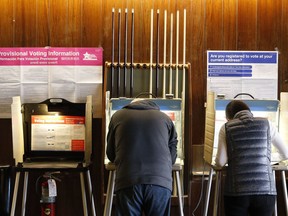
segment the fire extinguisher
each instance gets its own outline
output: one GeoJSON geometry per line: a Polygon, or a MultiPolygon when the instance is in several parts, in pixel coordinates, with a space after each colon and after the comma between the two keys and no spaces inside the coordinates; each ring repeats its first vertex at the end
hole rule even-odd
{"type": "Polygon", "coordinates": [[[53,174],[56,172],[52,173],[48,172],[41,176],[39,177],[36,184],[37,186],[39,182],[41,182],[40,186],[41,190],[40,194],[41,214],[41,216],[55,216],[56,202],[57,193],[56,180],[60,181],[60,179],[56,178],[53,174]]]}

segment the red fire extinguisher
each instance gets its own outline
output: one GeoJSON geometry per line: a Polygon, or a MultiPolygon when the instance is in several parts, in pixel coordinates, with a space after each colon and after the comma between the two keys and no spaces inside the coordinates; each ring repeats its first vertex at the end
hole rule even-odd
{"type": "Polygon", "coordinates": [[[43,180],[41,182],[41,196],[40,200],[41,208],[41,216],[55,216],[56,202],[57,193],[56,182],[55,180],[60,180],[54,176],[53,177],[53,173],[46,173],[42,176],[41,176],[43,180]]]}

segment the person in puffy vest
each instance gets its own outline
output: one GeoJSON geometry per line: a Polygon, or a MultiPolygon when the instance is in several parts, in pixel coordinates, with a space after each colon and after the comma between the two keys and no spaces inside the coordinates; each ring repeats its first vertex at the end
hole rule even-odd
{"type": "Polygon", "coordinates": [[[232,100],[226,107],[226,114],[227,122],[221,128],[219,133],[218,146],[215,162],[215,167],[224,167],[227,163],[224,191],[224,198],[225,216],[272,216],[274,211],[276,196],[276,187],[272,171],[271,162],[271,145],[274,145],[278,150],[283,160],[288,158],[288,149],[277,130],[267,118],[254,117],[250,110],[249,106],[240,100],[232,100]]]}
{"type": "Polygon", "coordinates": [[[131,103],[114,113],[109,124],[109,130],[107,136],[107,147],[106,152],[108,159],[116,165],[116,177],[115,181],[116,201],[115,209],[117,216],[141,216],[143,211],[146,216],[169,216],[170,212],[172,183],[172,165],[175,163],[177,155],[177,144],[178,142],[176,130],[174,124],[167,114],[161,112],[159,106],[149,99],[144,100],[134,99],[131,103]]]}

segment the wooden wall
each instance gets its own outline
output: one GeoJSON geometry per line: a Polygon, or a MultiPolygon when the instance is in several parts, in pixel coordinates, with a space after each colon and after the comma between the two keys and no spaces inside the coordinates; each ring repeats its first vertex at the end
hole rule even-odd
{"type": "MultiPolygon", "coordinates": [[[[188,92],[187,100],[188,104],[188,128],[186,132],[189,136],[188,145],[192,147],[188,156],[189,174],[192,170],[194,161],[192,157],[194,151],[203,145],[204,137],[204,103],[206,99],[206,50],[240,50],[279,51],[279,91],[288,91],[288,44],[287,40],[288,36],[288,1],[284,0],[186,0],[179,1],[175,0],[160,0],[156,1],[140,0],[117,0],[113,1],[105,0],[1,0],[0,9],[0,47],[42,47],[46,46],[59,47],[104,47],[104,61],[111,61],[111,12],[114,7],[116,12],[121,9],[123,13],[126,7],[130,12],[133,7],[135,11],[135,33],[134,62],[149,62],[150,56],[150,9],[160,10],[160,23],[163,23],[163,12],[167,9],[168,15],[173,12],[176,21],[176,10],[180,11],[180,28],[179,53],[182,53],[183,45],[183,10],[187,9],[187,26],[186,59],[191,65],[191,71],[187,78],[188,92]]],[[[11,151],[11,134],[0,130],[1,144],[1,150],[5,144],[11,151]]],[[[11,159],[1,156],[5,153],[1,152],[0,163],[10,163],[11,159]]],[[[10,121],[0,121],[2,127],[10,126],[10,121]]],[[[160,38],[163,38],[163,24],[160,28],[160,38]]],[[[159,61],[163,61],[162,46],[159,61]]],[[[179,55],[179,62],[182,62],[182,55],[179,55]]],[[[128,54],[132,48],[128,46],[128,54]]],[[[95,145],[103,145],[97,141],[95,145]]],[[[103,171],[99,164],[99,171],[103,171]]],[[[95,156],[100,156],[98,151],[95,156]]],[[[169,50],[169,42],[166,49],[169,50]]],[[[117,51],[117,43],[114,51],[117,51]]],[[[121,59],[125,58],[122,53],[121,59]]],[[[102,151],[101,146],[97,148],[102,151]]],[[[154,39],[154,46],[157,44],[154,39]]],[[[175,52],[172,57],[175,59],[175,52]]],[[[117,31],[117,22],[115,27],[117,31]]],[[[169,25],[167,31],[169,33],[169,25]]]]}

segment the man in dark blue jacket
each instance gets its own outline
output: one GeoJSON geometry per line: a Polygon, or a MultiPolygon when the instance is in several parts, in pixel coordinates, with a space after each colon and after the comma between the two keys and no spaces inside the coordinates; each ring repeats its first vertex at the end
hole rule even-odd
{"type": "Polygon", "coordinates": [[[107,138],[107,148],[106,152],[109,160],[116,164],[116,178],[115,182],[116,200],[116,215],[127,216],[131,215],[136,216],[141,216],[143,211],[146,216],[166,216],[170,215],[170,208],[172,185],[172,166],[175,162],[177,155],[177,134],[173,122],[165,113],[161,112],[158,106],[152,100],[147,99],[143,100],[137,100],[124,107],[113,115],[110,122],[107,138]]]}

